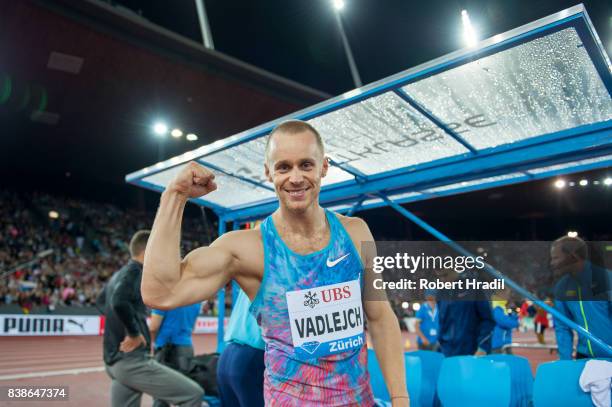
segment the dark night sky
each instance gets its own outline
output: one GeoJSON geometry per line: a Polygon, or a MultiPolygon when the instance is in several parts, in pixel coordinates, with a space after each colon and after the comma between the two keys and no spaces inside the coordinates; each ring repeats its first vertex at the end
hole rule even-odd
{"type": "MultiPolygon", "coordinates": [[[[553,0],[440,0],[418,1],[396,0],[345,0],[346,6],[342,13],[345,28],[364,84],[375,81],[464,47],[460,11],[466,8],[482,39],[501,33],[575,5],[577,1],[553,0]]],[[[333,16],[333,10],[329,0],[242,0],[205,0],[215,48],[219,51],[275,73],[335,95],[354,88],[333,16]]],[[[197,41],[201,40],[194,0],[179,0],[171,3],[165,0],[123,0],[115,2],[138,12],[153,22],[197,41]]],[[[584,1],[588,12],[609,54],[612,53],[612,2],[605,0],[584,1]]]]}
{"type": "MultiPolygon", "coordinates": [[[[575,5],[575,1],[553,0],[345,0],[346,7],[342,14],[342,20],[364,84],[379,80],[464,47],[460,11],[467,9],[481,39],[507,31],[575,5]]],[[[336,96],[354,88],[329,0],[205,0],[216,50],[258,67],[336,96]]],[[[553,239],[570,229],[595,235],[610,235],[612,188],[602,187],[574,188],[561,193],[551,188],[552,179],[431,200],[406,206],[456,239],[553,239]]],[[[128,202],[133,206],[137,188],[124,185],[122,171],[118,183],[109,184],[112,194],[102,189],[96,182],[79,176],[83,167],[103,169],[107,158],[100,147],[112,145],[104,138],[100,138],[94,148],[102,152],[95,156],[74,157],[65,153],[66,162],[59,173],[60,182],[52,183],[53,170],[46,170],[44,180],[36,179],[26,184],[13,167],[9,176],[2,176],[0,181],[25,190],[47,187],[55,191],[106,200],[123,205],[128,202]],[[64,172],[74,174],[64,180],[64,172]]],[[[194,0],[104,0],[130,9],[152,22],[193,40],[202,41],[194,0]]],[[[374,234],[390,237],[427,238],[423,232],[388,208],[359,213],[373,226],[374,234]]],[[[608,53],[612,55],[612,0],[594,0],[583,2],[608,53]]],[[[609,168],[585,175],[575,174],[570,179],[576,181],[583,176],[591,180],[612,176],[609,168]]],[[[145,196],[147,209],[155,209],[159,195],[138,190],[138,198],[145,196]]],[[[131,137],[150,140],[150,134],[138,127],[137,134],[120,133],[118,121],[116,137],[131,137]]],[[[19,126],[9,137],[18,141],[30,126],[16,120],[19,126]]],[[[55,151],[51,159],[41,146],[42,160],[57,160],[55,151]]],[[[26,139],[47,138],[48,134],[42,131],[26,139]]],[[[156,153],[155,145],[137,148],[156,153]]],[[[9,153],[20,158],[19,149],[9,153]]],[[[107,55],[101,55],[99,60],[104,62],[107,55]]]]}

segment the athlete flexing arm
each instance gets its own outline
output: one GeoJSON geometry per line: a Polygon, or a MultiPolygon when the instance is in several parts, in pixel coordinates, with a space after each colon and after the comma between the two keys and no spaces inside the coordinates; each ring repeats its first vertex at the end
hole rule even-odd
{"type": "MultiPolygon", "coordinates": [[[[378,292],[376,300],[364,299],[364,306],[368,324],[368,328],[376,355],[380,365],[392,402],[392,407],[409,406],[409,400],[407,392],[406,377],[404,363],[404,353],[399,323],[386,297],[380,297],[382,293],[378,292]]],[[[366,285],[372,286],[372,260],[376,253],[362,253],[365,241],[374,248],[374,239],[366,223],[362,219],[344,217],[344,225],[365,262],[366,270],[366,285]]],[[[370,291],[366,288],[365,292],[370,291]]]]}
{"type": "Polygon", "coordinates": [[[190,161],[168,186],[161,196],[159,207],[146,248],[141,289],[143,300],[148,306],[164,310],[195,303],[211,297],[234,277],[247,293],[254,293],[258,287],[254,283],[257,278],[252,278],[253,263],[245,267],[246,259],[255,250],[247,250],[254,240],[244,231],[238,231],[225,234],[213,242],[210,246],[196,249],[182,259],[180,255],[180,243],[181,225],[184,209],[188,199],[202,196],[216,190],[214,175],[201,165],[190,161]],[[236,248],[241,247],[240,253],[236,248]]]}

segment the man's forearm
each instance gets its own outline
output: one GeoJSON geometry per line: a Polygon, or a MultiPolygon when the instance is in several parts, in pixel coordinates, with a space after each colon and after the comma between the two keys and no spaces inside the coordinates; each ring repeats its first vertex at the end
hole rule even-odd
{"type": "Polygon", "coordinates": [[[404,360],[404,351],[402,341],[401,333],[397,319],[392,312],[388,312],[378,320],[369,321],[369,329],[375,352],[391,397],[406,396],[407,394],[406,378],[404,360]]]}
{"type": "Polygon", "coordinates": [[[180,239],[182,218],[187,199],[178,193],[167,190],[162,194],[159,207],[147,245],[145,255],[141,288],[144,302],[150,305],[155,305],[163,302],[180,279],[180,239]]]}
{"type": "Polygon", "coordinates": [[[423,341],[427,341],[427,339],[423,333],[420,327],[420,323],[417,321],[415,325],[415,331],[418,337],[423,341]]]}

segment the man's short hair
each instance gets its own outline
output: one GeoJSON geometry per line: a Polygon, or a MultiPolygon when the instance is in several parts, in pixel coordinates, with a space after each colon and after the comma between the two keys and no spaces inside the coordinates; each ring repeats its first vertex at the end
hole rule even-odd
{"type": "Polygon", "coordinates": [[[588,260],[588,250],[587,245],[584,240],[578,237],[563,236],[553,242],[553,246],[558,246],[565,255],[575,255],[579,258],[583,260],[588,260]]]}
{"type": "Polygon", "coordinates": [[[325,151],[323,142],[321,137],[319,133],[312,125],[307,122],[299,120],[288,120],[276,126],[268,136],[266,141],[265,152],[265,159],[268,163],[269,152],[272,136],[277,133],[291,134],[295,134],[304,132],[309,131],[313,133],[315,137],[318,146],[323,156],[325,155],[325,151]]]}
{"type": "Polygon", "coordinates": [[[147,242],[150,235],[150,230],[141,230],[136,232],[131,239],[129,247],[130,253],[132,257],[139,256],[146,248],[147,242]]]}

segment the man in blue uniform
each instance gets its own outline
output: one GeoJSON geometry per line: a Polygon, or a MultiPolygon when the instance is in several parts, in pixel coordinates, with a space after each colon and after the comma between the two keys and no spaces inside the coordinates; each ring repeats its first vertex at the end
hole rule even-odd
{"type": "MultiPolygon", "coordinates": [[[[607,344],[612,344],[612,304],[609,300],[610,288],[610,271],[596,266],[589,261],[587,245],[582,239],[575,237],[562,237],[551,244],[550,266],[555,275],[563,275],[554,288],[555,308],[564,315],[607,344]]],[[[573,332],[571,328],[555,318],[555,329],[560,359],[572,359],[573,343],[573,332]]],[[[575,359],[599,357],[609,357],[606,351],[590,340],[579,334],[575,359]]]]}
{"type": "Polygon", "coordinates": [[[439,326],[438,308],[436,302],[435,293],[430,290],[425,293],[426,302],[422,304],[416,315],[417,322],[415,328],[418,337],[417,342],[418,348],[421,350],[428,350],[437,351],[439,348],[438,338],[439,326]]]}
{"type": "MultiPolygon", "coordinates": [[[[192,339],[192,333],[198,316],[200,312],[201,304],[198,303],[187,306],[179,307],[172,310],[165,311],[154,309],[152,311],[150,327],[151,337],[154,344],[156,358],[159,362],[183,373],[188,369],[189,361],[194,355],[192,339]]],[[[154,407],[167,407],[168,404],[160,400],[155,400],[154,407]]]]}

